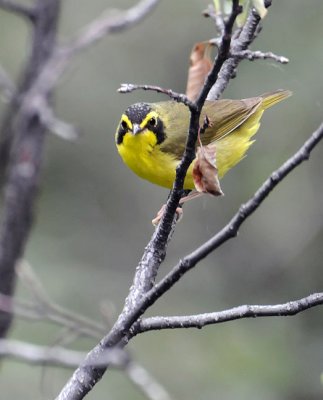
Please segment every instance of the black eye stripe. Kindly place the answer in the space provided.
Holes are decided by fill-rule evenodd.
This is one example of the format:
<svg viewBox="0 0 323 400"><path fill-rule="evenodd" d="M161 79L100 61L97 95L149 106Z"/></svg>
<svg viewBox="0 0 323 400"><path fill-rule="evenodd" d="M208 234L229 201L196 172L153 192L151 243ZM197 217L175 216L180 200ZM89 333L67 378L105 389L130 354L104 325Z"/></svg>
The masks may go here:
<svg viewBox="0 0 323 400"><path fill-rule="evenodd" d="M128 127L125 121L121 122L117 135L116 142L119 146L123 141L123 139L128 130ZM123 122L125 122L126 126L126 128L123 127Z"/></svg>
<svg viewBox="0 0 323 400"><path fill-rule="evenodd" d="M151 129L154 133L156 136L157 140L157 144L161 144L166 138L165 132L165 128L163 123L160 119L156 120L155 118L155 124Z"/></svg>

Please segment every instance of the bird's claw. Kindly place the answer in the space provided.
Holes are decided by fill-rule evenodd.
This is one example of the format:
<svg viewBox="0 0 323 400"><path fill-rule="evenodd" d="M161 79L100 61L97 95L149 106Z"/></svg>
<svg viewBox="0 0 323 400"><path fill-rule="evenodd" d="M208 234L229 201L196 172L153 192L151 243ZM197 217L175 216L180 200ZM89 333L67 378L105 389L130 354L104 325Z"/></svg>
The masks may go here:
<svg viewBox="0 0 323 400"><path fill-rule="evenodd" d="M164 204L158 212L154 219L153 218L152 223L154 226L158 226L165 212L166 208L166 204ZM182 207L177 207L176 212L176 221L178 222L182 219L183 215L183 211Z"/></svg>

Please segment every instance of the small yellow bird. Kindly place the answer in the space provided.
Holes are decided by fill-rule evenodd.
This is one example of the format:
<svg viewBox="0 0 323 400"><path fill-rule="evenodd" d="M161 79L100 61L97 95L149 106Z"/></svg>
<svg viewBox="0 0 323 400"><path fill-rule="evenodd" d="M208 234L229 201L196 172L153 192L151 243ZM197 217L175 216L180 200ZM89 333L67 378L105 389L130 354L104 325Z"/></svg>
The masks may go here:
<svg viewBox="0 0 323 400"><path fill-rule="evenodd" d="M175 177L175 170L182 157L185 148L190 116L188 108L184 104L171 101L154 103L138 103L130 106L122 116L116 132L116 143L119 154L127 166L142 178L166 188L172 188ZM254 141L251 139L259 129L260 121L264 110L290 96L292 92L285 90L279 90L261 95L261 96L240 100L228 100L206 101L201 114L200 125L207 118L209 122L209 126L201 136L203 146L214 143L216 148L216 163L219 178L221 178L244 157L245 153ZM184 189L194 189L194 180L192 174L194 161L188 170L184 183Z"/></svg>

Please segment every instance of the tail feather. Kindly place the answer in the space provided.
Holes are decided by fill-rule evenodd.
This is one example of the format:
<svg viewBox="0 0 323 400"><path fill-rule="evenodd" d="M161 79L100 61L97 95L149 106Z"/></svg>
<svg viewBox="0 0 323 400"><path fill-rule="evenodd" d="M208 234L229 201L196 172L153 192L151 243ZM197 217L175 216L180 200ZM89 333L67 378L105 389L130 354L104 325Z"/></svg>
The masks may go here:
<svg viewBox="0 0 323 400"><path fill-rule="evenodd" d="M260 126L260 120L263 114L264 110L283 100L293 94L287 90L278 90L274 92L266 93L260 96L262 100L261 104L255 112L251 114L247 120L228 135L225 136L218 141L217 142L217 164L219 177L222 178L224 174L239 162L239 161L243 159L248 149L254 141L252 138L257 132Z"/></svg>
<svg viewBox="0 0 323 400"><path fill-rule="evenodd" d="M263 109L266 109L287 98L291 96L292 92L288 90L284 90L280 89L273 92L271 92L265 93L260 96L263 100L262 101L262 105Z"/></svg>

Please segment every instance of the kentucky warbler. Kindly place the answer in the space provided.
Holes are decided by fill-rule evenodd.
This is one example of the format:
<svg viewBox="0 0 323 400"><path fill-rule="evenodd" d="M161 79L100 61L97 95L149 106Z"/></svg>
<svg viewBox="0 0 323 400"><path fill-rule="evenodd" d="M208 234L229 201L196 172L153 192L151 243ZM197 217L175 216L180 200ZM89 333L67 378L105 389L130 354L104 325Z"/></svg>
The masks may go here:
<svg viewBox="0 0 323 400"><path fill-rule="evenodd" d="M171 101L152 103L138 103L130 106L122 116L116 134L116 143L119 153L126 165L141 177L155 184L168 188L172 187L175 177L175 170L184 152L189 123L190 115L188 108L184 104ZM210 125L201 136L203 146L214 142L216 146L216 164L220 178L241 160L252 143L251 139L259 129L260 121L264 110L290 96L292 92L285 90L279 90L261 95L261 96L240 100L228 100L206 101L202 110L200 122L202 126L206 115ZM187 172L184 184L184 189L195 189L192 175L193 162Z"/></svg>

